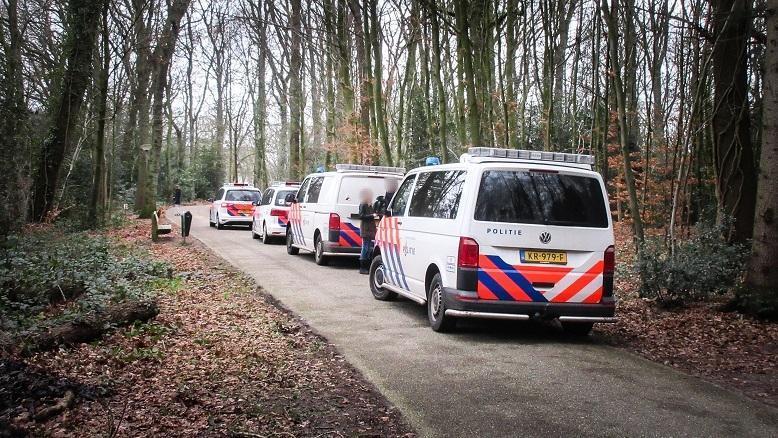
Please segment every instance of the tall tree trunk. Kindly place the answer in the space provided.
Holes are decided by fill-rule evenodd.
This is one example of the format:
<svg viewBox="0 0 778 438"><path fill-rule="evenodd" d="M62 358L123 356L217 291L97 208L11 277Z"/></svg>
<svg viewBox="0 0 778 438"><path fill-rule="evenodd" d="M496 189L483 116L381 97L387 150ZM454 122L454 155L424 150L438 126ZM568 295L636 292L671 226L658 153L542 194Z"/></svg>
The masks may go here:
<svg viewBox="0 0 778 438"><path fill-rule="evenodd" d="M607 0L601 0L601 6L608 28L608 43L613 83L617 105L619 132L626 188L629 196L629 207L633 222L634 237L638 245L638 255L642 250L642 245L644 241L644 234L642 221L640 213L631 160L628 140L629 130L626 111L627 107L624 84L622 80L622 71L618 56L618 0L613 0L609 9Z"/></svg>
<svg viewBox="0 0 778 438"><path fill-rule="evenodd" d="M778 269L775 269L775 262L778 258L778 221L775 216L778 212L778 197L776 193L776 181L778 181L778 0L767 0L766 20L767 36L763 89L763 129L760 159L760 170L757 188L756 207L751 258L746 278L748 288L764 296L766 302L778 302Z"/></svg>
<svg viewBox="0 0 778 438"><path fill-rule="evenodd" d="M506 7L507 20L506 27L506 56L504 72L504 82L503 86L505 90L504 105L506 137L506 144L512 148L519 148L519 138L517 108L517 97L515 89L516 81L516 76L515 72L516 66L517 41L516 34L517 21L520 13L518 6L518 0L508 0ZM523 58L528 55L523 54Z"/></svg>
<svg viewBox="0 0 778 438"><path fill-rule="evenodd" d="M446 93L442 78L440 30L440 25L436 7L430 11L429 20L431 24L432 50L432 64L433 76L436 88L438 119L438 129L439 149L438 153L443 163L448 162L447 141L447 120Z"/></svg>
<svg viewBox="0 0 778 438"><path fill-rule="evenodd" d="M9 38L7 48L2 61L4 75L0 76L0 133L0 237L4 237L7 233L20 229L27 216L27 204L22 187L22 173L26 166L22 160L28 145L27 118L28 111L25 99L23 75L23 64L21 50L23 39L18 20L18 0L9 0L7 6Z"/></svg>
<svg viewBox="0 0 778 438"><path fill-rule="evenodd" d="M73 145L77 131L76 124L79 117L85 91L91 79L93 50L97 36L103 4L105 0L70 0L68 7L69 26L65 41L65 51L67 59L67 65L56 96L57 102L53 108L51 128L47 137L42 146L40 162L36 177L33 216L35 220L43 220L53 207L54 197L58 187L60 169L66 153Z"/></svg>
<svg viewBox="0 0 778 438"><path fill-rule="evenodd" d="M190 0L172 0L169 6L164 28L152 56L152 91L153 95L151 156L149 162L149 171L146 181L146 202L141 212L141 217L150 217L156 207L157 184L160 166L160 159L162 147L163 129L163 113L165 101L165 92L168 80L169 69L180 29L180 22L187 10Z"/></svg>
<svg viewBox="0 0 778 438"><path fill-rule="evenodd" d="M289 26L291 34L290 77L290 122L289 129L290 133L289 148L289 177L293 179L302 177L302 170L300 158L302 131L301 123L302 121L302 101L303 97L302 82L302 67L301 30L301 0L291 0L290 22Z"/></svg>
<svg viewBox="0 0 778 438"><path fill-rule="evenodd" d="M374 69L373 76L373 93L375 112L376 125L382 148L385 161L389 166L393 166L393 160L389 142L388 124L385 109L385 103L383 93L383 76L382 63L383 59L381 43L381 28L377 10L378 6L378 0L370 0L371 40L374 61L373 65Z"/></svg>
<svg viewBox="0 0 778 438"><path fill-rule="evenodd" d="M474 146L482 146L481 129L480 106L476 96L474 64L472 46L470 36L469 14L470 10L468 0L456 0L455 7L455 13L457 33L458 49L463 67L464 79L464 86L467 98L467 116L469 128L469 145Z"/></svg>
<svg viewBox="0 0 778 438"><path fill-rule="evenodd" d="M728 236L731 241L743 242L752 237L756 196L756 178L751 133L748 93L748 42L751 32L751 14L750 3L745 0L712 0L714 25L716 40L713 50L713 64L715 111L713 116L715 169L716 173L716 191L720 212L734 219L735 223Z"/></svg>
<svg viewBox="0 0 778 438"><path fill-rule="evenodd" d="M107 186L105 156L105 132L107 108L108 88L110 61L111 56L109 42L108 3L106 2L103 7L102 16L102 65L98 76L97 114L97 125L94 155L93 184L89 207L89 220L93 226L99 225L103 222L102 217L104 213Z"/></svg>

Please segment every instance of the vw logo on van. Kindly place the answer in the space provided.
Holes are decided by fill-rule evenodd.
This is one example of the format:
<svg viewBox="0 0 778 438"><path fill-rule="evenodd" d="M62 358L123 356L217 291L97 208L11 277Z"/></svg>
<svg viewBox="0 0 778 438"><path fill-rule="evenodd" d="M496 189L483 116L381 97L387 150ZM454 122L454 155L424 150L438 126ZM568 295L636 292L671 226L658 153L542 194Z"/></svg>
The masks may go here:
<svg viewBox="0 0 778 438"><path fill-rule="evenodd" d="M546 232L544 232L539 235L539 239L541 243L546 244L547 244L551 241L551 237L550 233Z"/></svg>

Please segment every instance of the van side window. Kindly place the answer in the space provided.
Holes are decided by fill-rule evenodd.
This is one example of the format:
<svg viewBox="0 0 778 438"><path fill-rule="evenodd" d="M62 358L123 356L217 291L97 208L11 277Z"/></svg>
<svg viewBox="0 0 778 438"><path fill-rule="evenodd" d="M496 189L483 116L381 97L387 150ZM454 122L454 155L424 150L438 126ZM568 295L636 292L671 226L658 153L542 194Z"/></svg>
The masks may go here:
<svg viewBox="0 0 778 438"><path fill-rule="evenodd" d="M267 205L271 203L273 193L273 189L267 189L263 195L262 202L261 200L261 205Z"/></svg>
<svg viewBox="0 0 778 438"><path fill-rule="evenodd" d="M300 188L297 193L296 198L298 202L304 202L306 194L307 194L308 187L311 181L311 178L310 178L305 179L305 180Z"/></svg>
<svg viewBox="0 0 778 438"><path fill-rule="evenodd" d="M398 189L392 200L390 208L393 217L400 217L405 215L406 206L407 206L413 184L417 176L413 175L405 179Z"/></svg>
<svg viewBox="0 0 778 438"><path fill-rule="evenodd" d="M316 177L311 179L311 182L308 191L307 196L306 203L317 203L318 201L324 179L323 177Z"/></svg>
<svg viewBox="0 0 778 438"><path fill-rule="evenodd" d="M214 199L218 201L221 200L224 194L224 189L219 189Z"/></svg>
<svg viewBox="0 0 778 438"><path fill-rule="evenodd" d="M459 203L466 174L465 170L452 170L420 173L410 205L408 216L448 219L456 219Z"/></svg>

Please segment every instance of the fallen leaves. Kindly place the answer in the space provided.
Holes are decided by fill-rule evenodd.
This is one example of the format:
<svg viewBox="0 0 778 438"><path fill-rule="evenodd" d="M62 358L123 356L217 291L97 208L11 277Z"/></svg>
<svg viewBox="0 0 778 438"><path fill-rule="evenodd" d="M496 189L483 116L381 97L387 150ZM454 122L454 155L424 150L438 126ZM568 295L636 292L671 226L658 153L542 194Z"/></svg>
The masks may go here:
<svg viewBox="0 0 778 438"><path fill-rule="evenodd" d="M185 247L176 236L151 245L147 223L133 219L124 228L108 233L120 239L121 243L146 249L155 257L169 262L175 269L174 282L158 284L157 298L160 314L153 323L117 330L99 342L35 355L26 362L48 374L89 387L109 388L106 396L87 399L79 397L73 408L43 423L23 421L19 425L32 434L55 434L65 436L115 435L124 436L177 436L208 435L261 436L276 435L299 436L413 436L412 431L395 408L324 340L293 315L274 304L251 280L227 265L191 239ZM61 395L50 397L55 403Z"/></svg>
<svg viewBox="0 0 778 438"><path fill-rule="evenodd" d="M722 302L703 303L673 310L664 310L637 296L638 280L624 265L631 261L634 253L629 230L624 224L616 224L617 250L622 266L617 275L616 286L620 299L617 310L618 323L597 325L596 331L612 344L632 350L649 359L739 390L751 397L773 405L778 405L778 325L754 319L735 312L721 312Z"/></svg>

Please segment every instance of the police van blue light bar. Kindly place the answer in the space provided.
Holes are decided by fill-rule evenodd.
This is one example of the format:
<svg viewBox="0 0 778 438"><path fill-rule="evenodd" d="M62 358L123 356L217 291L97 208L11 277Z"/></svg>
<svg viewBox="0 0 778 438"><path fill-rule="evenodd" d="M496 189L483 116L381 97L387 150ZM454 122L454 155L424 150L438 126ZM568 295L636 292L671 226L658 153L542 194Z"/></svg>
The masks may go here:
<svg viewBox="0 0 778 438"><path fill-rule="evenodd" d="M497 148L475 147L468 150L468 154L473 157L482 157L547 161L551 161L563 163L568 163L592 165L596 162L593 155L554 152L536 151Z"/></svg>
<svg viewBox="0 0 778 438"><path fill-rule="evenodd" d="M335 164L336 171L342 172L347 171L379 172L382 173L390 173L405 174L405 168L398 167L382 166L361 165L353 164Z"/></svg>

